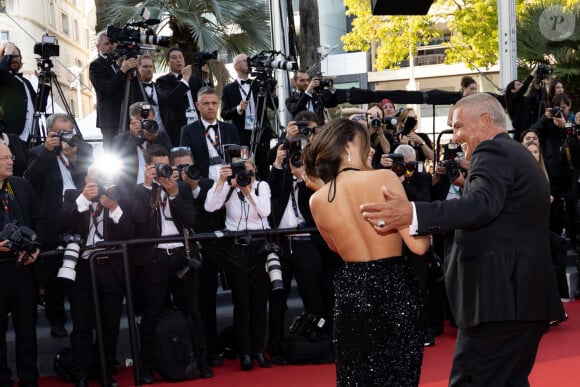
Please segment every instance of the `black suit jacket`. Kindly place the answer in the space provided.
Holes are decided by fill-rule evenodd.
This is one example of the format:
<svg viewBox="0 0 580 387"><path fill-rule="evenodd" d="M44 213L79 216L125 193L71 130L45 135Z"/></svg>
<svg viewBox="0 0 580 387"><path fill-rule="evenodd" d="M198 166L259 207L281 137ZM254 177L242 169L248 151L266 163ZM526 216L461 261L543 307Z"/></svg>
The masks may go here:
<svg viewBox="0 0 580 387"><path fill-rule="evenodd" d="M154 201L157 189L158 185L155 183L153 189L148 189L142 184L136 186L131 195L132 216L136 229L135 237L140 238L152 238L161 236L161 214L159 210L159 204L151 214L151 205ZM190 228L195 225L196 213L196 208L193 200L193 196L189 185L182 182L178 182L178 186L179 192L176 198L167 201L170 208L171 216L178 230L180 235L183 235L183 227ZM132 256L135 263L139 266L145 265L151 261L154 255L154 244L137 245Z"/></svg>
<svg viewBox="0 0 580 387"><path fill-rule="evenodd" d="M403 186L406 194L409 200L414 201L431 202L432 184L432 176L428 173L415 171L411 177L407 179L403 182Z"/></svg>
<svg viewBox="0 0 580 387"><path fill-rule="evenodd" d="M23 178L14 176L7 179L11 187L14 194L14 201L16 202L11 201L8 212L9 216L9 221L17 220L19 226L26 226L37 233L37 241L41 241L45 239L42 233L45 228L44 225L47 221L40 210L40 204L36 195L29 182ZM0 224L0 231L4 228L5 224Z"/></svg>
<svg viewBox="0 0 580 387"><path fill-rule="evenodd" d="M250 145L249 142L245 143L244 139L249 139L247 133L251 133L245 129L246 111L242 111L242 114L238 114L237 107L242 100L239 83L235 81L223 87L221 107L221 115L224 120L231 121L236 128L243 145ZM273 102L268 98L257 100L257 96L259 92L259 86L257 81L253 81L250 87L256 110L255 117L258 121L262 115L262 112L265 106L275 110L278 105L278 101L275 97ZM267 142L272 137L271 126L265 113L264 115L264 125L266 129L262 134L261 139L267 136Z"/></svg>
<svg viewBox="0 0 580 387"><path fill-rule="evenodd" d="M173 145L178 145L181 131L181 128L187 124L185 113L190 104L186 93L188 88L184 83L177 79L173 73L169 73L158 78L156 82L157 86L158 95L160 95L164 102L160 107L163 122ZM189 80L189 91L190 89L194 103L197 99L197 94L201 86L201 82L197 76L192 75Z"/></svg>
<svg viewBox="0 0 580 387"><path fill-rule="evenodd" d="M64 202L60 214L61 233L76 234L80 235L86 243L89 232L89 227L91 220L91 214L88 210L82 213L78 212L76 200L82 193L82 189L76 189L74 190L66 190L64 196ZM103 235L104 241L119 241L128 240L133 236L134 230L134 226L131 217L129 203L125 200L121 199L118 206L123 210L123 214L119 220L119 223L115 223L109 216L109 209L103 209ZM121 256L112 256L110 261L116 275L120 280L124 281L124 268Z"/></svg>
<svg viewBox="0 0 580 387"><path fill-rule="evenodd" d="M272 167L268 176L268 180L267 181L271 189L271 212L269 218L270 225L275 228L279 227L280 222L289 201L293 185L293 175L288 167L280 169Z"/></svg>
<svg viewBox="0 0 580 387"><path fill-rule="evenodd" d="M42 233L44 239L42 240L43 248L49 250L59 246L60 225L58 224L59 218L54 216L61 209L63 202L63 182L56 153L48 150L42 144L29 151L30 164L25 176L30 182L41 204L41 215L46 218L52 221L45 224L46 228ZM92 148L88 143L83 143L79 146L78 161L76 165L70 167L70 172L76 187L80 187L84 186L84 177L85 177L92 158Z"/></svg>
<svg viewBox="0 0 580 387"><path fill-rule="evenodd" d="M445 261L445 282L451 308L459 327L466 328L487 322L557 320L563 319L563 312L553 272L549 244L549 188L545 176L530 153L505 133L479 144L472 153L469 173L463 195L460 199L428 203L415 202L420 233L446 232L455 229L455 239L449 259Z"/></svg>
<svg viewBox="0 0 580 387"><path fill-rule="evenodd" d="M120 69L116 72L107 60L100 56L89 64L89 77L97 94L97 117L96 126L102 129L106 129L118 130L121 116L121 108L124 95L126 74Z"/></svg>
<svg viewBox="0 0 580 387"><path fill-rule="evenodd" d="M179 141L180 146L190 147L195 162L200 168L203 177L207 178L209 171L209 154L208 147L202 122L198 120L182 128L180 142ZM228 144L236 144L240 145L240 140L234 126L228 123L218 121L220 144L222 146Z"/></svg>
<svg viewBox="0 0 580 387"><path fill-rule="evenodd" d="M324 89L322 93L319 95L315 93L311 96L304 92L294 92L287 98L285 102L287 110L293 117L297 114L302 111L308 110L308 104L312 99L315 104L323 103L322 104L325 108L338 106L336 94L327 89Z"/></svg>
<svg viewBox="0 0 580 387"><path fill-rule="evenodd" d="M20 75L16 75L9 71L9 63L4 60L0 61L0 108L2 109L6 126L6 133L20 135L24 129L28 104L28 100L25 87L21 81L23 81L31 96L33 106L43 113L46 109L46 105L50 87L41 84L41 91L38 95L28 80Z"/></svg>
<svg viewBox="0 0 580 387"><path fill-rule="evenodd" d="M121 173L117 182L126 194L131 191L137 180L137 176L139 168L137 147L139 143L139 139L131 134L131 132L119 133L113 140L113 152L123 160L123 173ZM151 143L162 145L169 149L171 148L171 142L166 132L160 131L158 137Z"/></svg>

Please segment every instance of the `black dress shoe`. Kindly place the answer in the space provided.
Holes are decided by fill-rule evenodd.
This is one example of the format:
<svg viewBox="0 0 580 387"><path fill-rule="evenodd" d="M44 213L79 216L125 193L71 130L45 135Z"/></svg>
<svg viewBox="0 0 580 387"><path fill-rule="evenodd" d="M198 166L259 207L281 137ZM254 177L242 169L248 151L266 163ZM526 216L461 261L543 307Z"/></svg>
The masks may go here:
<svg viewBox="0 0 580 387"><path fill-rule="evenodd" d="M149 369L144 369L142 370L141 371L141 376L140 378L141 384L153 384L154 380L152 371Z"/></svg>
<svg viewBox="0 0 580 387"><path fill-rule="evenodd" d="M270 368L272 365L271 361L266 358L263 352L258 352L254 354L254 357L257 361L260 367L265 368Z"/></svg>
<svg viewBox="0 0 580 387"><path fill-rule="evenodd" d="M287 365L288 363L288 362L283 356L279 354L275 354L270 356L271 360L272 363L278 365Z"/></svg>
<svg viewBox="0 0 580 387"><path fill-rule="evenodd" d="M208 364L212 367L218 367L223 366L224 362L223 361L223 354L219 353L217 354L212 354L208 355Z"/></svg>
<svg viewBox="0 0 580 387"><path fill-rule="evenodd" d="M210 378L214 377L214 374L207 361L207 357L204 355L195 355L195 359L200 373L201 378Z"/></svg>
<svg viewBox="0 0 580 387"><path fill-rule="evenodd" d="M75 382L75 387L88 387L89 385L89 379L87 378L82 378L76 381Z"/></svg>
<svg viewBox="0 0 580 387"><path fill-rule="evenodd" d="M245 371L249 371L254 369L252 358L251 359L250 355L244 354L240 354L240 361L241 369Z"/></svg>

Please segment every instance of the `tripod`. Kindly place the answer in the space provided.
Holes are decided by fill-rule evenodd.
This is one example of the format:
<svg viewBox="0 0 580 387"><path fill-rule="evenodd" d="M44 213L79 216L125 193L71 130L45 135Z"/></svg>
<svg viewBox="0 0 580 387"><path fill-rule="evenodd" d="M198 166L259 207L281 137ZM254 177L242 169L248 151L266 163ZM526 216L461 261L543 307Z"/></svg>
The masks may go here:
<svg viewBox="0 0 580 387"><path fill-rule="evenodd" d="M125 80L123 102L122 100L121 111L119 121L119 133L127 131L127 127L129 114L129 105L132 89L137 86L137 90L141 93L142 101L147 101L148 99L146 94L142 83L138 79L137 69L131 69L128 74Z"/></svg>
<svg viewBox="0 0 580 387"><path fill-rule="evenodd" d="M256 79L259 83L259 91L256 100L256 112L261 114L254 124L250 139L250 156L255 160L256 151L261 138L266 128L264 124L266 116L266 112L269 101L273 107L275 105L274 96L273 98L271 91L275 86L275 80L270 77L265 77L259 73ZM276 120L279 124L279 118L278 113L275 109ZM251 98L251 93L248 93L247 99Z"/></svg>
<svg viewBox="0 0 580 387"><path fill-rule="evenodd" d="M53 84L56 89L67 114L72 119L76 133L82 141L82 134L72 112L56 75L52 70L54 66L51 60L45 57L37 59L40 72L38 79L37 96L35 103L35 109L33 117L33 123L31 131L28 137L27 144L28 148L32 148L43 143L47 135L45 128L41 128L40 121L41 115L46 115L46 102L49 94L53 96ZM54 104L54 96L52 100Z"/></svg>

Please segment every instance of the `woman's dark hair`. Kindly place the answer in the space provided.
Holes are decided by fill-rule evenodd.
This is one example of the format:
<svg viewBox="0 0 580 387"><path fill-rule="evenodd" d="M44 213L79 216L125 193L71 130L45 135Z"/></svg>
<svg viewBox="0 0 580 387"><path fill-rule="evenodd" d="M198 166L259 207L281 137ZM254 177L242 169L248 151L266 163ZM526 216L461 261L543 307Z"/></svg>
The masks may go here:
<svg viewBox="0 0 580 387"><path fill-rule="evenodd" d="M361 150L370 149L370 141L368 132L360 123L341 118L328 123L312 143L306 146L303 151L303 160L306 173L311 176L317 176L325 182L327 182L335 178L338 172L339 167L343 158L344 149L348 142L353 141L356 136L359 136L361 143ZM366 165L366 160L362 160L365 156L365 151L360 152L362 165Z"/></svg>
<svg viewBox="0 0 580 387"><path fill-rule="evenodd" d="M384 111L380 104L375 102L368 104L368 106L367 111L374 107L376 107L380 110L380 114L381 118L384 118Z"/></svg>
<svg viewBox="0 0 580 387"><path fill-rule="evenodd" d="M514 88L515 84L519 80L514 80L509 83L508 84L505 89L504 100L506 109L511 118L510 104L510 100L512 93L513 95L512 89Z"/></svg>
<svg viewBox="0 0 580 387"><path fill-rule="evenodd" d="M559 79L555 79L551 81L548 88L548 98L550 102L555 96L555 90L557 85L560 84L564 85L563 81Z"/></svg>
<svg viewBox="0 0 580 387"><path fill-rule="evenodd" d="M566 93L562 93L554 96L551 102L551 106L554 107L559 106L563 103L572 108L571 104L571 100Z"/></svg>
<svg viewBox="0 0 580 387"><path fill-rule="evenodd" d="M303 121L316 122L317 124L321 124L320 120L316 114L310 111L306 110L297 113L293 118L294 121Z"/></svg>
<svg viewBox="0 0 580 387"><path fill-rule="evenodd" d="M537 130L533 128L529 128L531 129L527 129L522 132L519 139L517 139L521 142L523 142L525 137L528 133L535 133L538 137L539 139L539 134Z"/></svg>
<svg viewBox="0 0 580 387"><path fill-rule="evenodd" d="M477 83L475 79L469 76L466 76L462 77L460 85L461 85L462 89L464 89L473 84Z"/></svg>

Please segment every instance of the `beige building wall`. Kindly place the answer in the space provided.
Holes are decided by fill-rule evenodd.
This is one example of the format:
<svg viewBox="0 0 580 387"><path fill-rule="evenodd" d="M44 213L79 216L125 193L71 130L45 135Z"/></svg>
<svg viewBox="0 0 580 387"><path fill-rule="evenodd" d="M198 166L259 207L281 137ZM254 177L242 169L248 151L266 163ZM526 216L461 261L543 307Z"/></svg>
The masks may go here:
<svg viewBox="0 0 580 387"><path fill-rule="evenodd" d="M34 52L34 44L41 41L42 35L47 33L56 37L60 47L60 56L51 58L53 65L53 71L73 114L78 119L85 117L93 110L96 99L91 90L88 74L88 69L90 53L94 46L95 7L93 0L4 0L5 9L0 10L0 41L8 40L15 43L20 49L23 57L23 74L36 86L36 75L39 70ZM54 99L58 107L54 111L59 111L64 107L55 84L53 86ZM78 78L74 75L80 69L80 74ZM47 112L52 112L51 107L47 107Z"/></svg>

